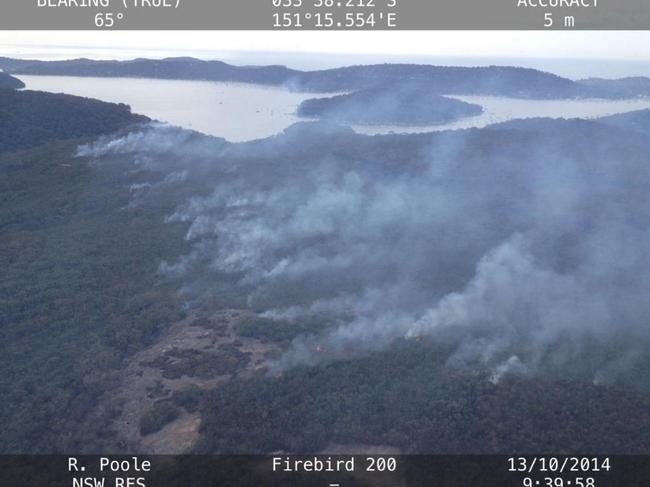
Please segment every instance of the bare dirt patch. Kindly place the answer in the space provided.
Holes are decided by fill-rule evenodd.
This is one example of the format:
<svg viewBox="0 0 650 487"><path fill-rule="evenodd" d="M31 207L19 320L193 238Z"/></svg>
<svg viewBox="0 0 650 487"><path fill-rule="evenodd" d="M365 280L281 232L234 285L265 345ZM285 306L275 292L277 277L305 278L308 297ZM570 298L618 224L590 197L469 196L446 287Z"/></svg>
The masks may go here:
<svg viewBox="0 0 650 487"><path fill-rule="evenodd" d="M252 313L239 310L223 310L208 316L193 315L172 325L154 344L132 356L120 375L117 388L100 403L98 414L111 414L114 418L111 425L117 436L117 442L123 450L153 454L177 454L191 451L198 440L201 421L200 413L192 407L193 398L202 392L215 389L233 377L248 377L260 372L265 366L268 356L279 352L279 346L267 341L263 342L255 338L238 336L235 330L241 320L252 318Z"/></svg>

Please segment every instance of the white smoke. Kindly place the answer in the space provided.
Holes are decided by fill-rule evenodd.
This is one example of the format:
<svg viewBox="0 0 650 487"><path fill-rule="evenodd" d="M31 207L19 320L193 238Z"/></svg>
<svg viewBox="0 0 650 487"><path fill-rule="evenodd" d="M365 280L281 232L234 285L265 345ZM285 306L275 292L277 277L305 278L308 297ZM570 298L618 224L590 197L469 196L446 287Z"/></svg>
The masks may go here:
<svg viewBox="0 0 650 487"><path fill-rule="evenodd" d="M650 314L650 261L646 256L650 238L648 186L650 174L643 149L602 131L594 124L582 138L574 135L572 122L565 122L566 128L541 136L490 129L416 137L366 137L318 125L302 125L268 140L233 145L164 126L151 126L115 140L103 140L80 149L78 154L98 158L121 156L163 173L159 178L166 188L138 187L138 196L177 201L167 221L185 223L191 251L174 261L161 263L161 273L184 281L186 292L224 292L220 282L244 295L249 306L269 319L299 322L318 315L328 320L328 330L297 338L274 369L321 362L384 349L396 340L423 338L455 343L450 365L484 367L492 371L491 380L497 382L510 373L527 374L544 367L583 361L603 377L613 377L633 365L650 342L647 318Z"/></svg>

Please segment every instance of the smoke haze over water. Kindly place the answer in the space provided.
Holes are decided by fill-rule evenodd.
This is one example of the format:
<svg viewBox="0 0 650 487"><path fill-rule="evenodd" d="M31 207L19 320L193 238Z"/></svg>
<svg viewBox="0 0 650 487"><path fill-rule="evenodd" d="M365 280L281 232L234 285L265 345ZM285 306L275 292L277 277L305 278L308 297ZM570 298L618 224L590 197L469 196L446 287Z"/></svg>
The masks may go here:
<svg viewBox="0 0 650 487"><path fill-rule="evenodd" d="M646 137L596 122L543 120L515 123L479 130L411 136L366 137L326 124L299 124L276 137L246 144L233 144L154 124L126 136L81 147L78 154L109 163L111 158L128 158L134 169L144 173L134 196L136 205L161 200L174 202L168 221L186 223L191 252L159 267L163 274L183 281L189 297L222 289L216 282L230 282L246 300L246 305L270 319L296 321L319 317L329 325L324 331L298 338L273 368L279 370L345 358L387 348L395 339L419 337L454 344L450 365L487 367L496 382L506 373L532 373L545 367L587 362L597 381L613 380L643 358L650 343L648 320L650 313L649 203L650 169Z"/></svg>

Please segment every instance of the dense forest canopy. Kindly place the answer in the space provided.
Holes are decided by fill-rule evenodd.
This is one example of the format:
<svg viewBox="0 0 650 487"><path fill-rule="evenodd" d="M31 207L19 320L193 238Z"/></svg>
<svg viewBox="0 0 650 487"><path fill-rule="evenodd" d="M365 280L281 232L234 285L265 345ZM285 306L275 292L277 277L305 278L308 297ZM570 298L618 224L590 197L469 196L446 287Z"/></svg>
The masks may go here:
<svg viewBox="0 0 650 487"><path fill-rule="evenodd" d="M130 201L128 187L120 184L120 173L109 170L99 173L74 156L82 137L108 133L148 118L130 114L129 107L69 96L27 91L23 92L0 90L0 189L2 200L0 207L0 324L0 388L3 400L0 405L0 453L51 452L71 448L70 435L78 426L78 422L110 383L111 371L120 367L122 358L151 339L154 332L179 313L172 293L166 287L156 287L155 273L160 257L177 254L182 243L170 228L143 211L127 214L121 210Z"/></svg>
<svg viewBox="0 0 650 487"><path fill-rule="evenodd" d="M132 114L128 105L107 103L88 98L77 97L69 95L30 91L0 90L0 152L31 147L50 141L92 136L115 131L130 124L150 120L146 117Z"/></svg>

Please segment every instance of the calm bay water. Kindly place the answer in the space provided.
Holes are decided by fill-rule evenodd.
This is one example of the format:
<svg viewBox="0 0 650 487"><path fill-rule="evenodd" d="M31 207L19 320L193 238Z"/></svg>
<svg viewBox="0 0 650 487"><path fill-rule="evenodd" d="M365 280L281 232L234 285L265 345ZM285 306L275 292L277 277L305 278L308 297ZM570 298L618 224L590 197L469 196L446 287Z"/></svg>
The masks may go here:
<svg viewBox="0 0 650 487"><path fill-rule="evenodd" d="M27 89L69 94L94 98L109 102L125 103L131 106L133 112L146 115L154 119L237 142L267 137L275 134L301 119L294 114L300 102L314 95L295 93L279 88L243 84L149 79L52 76L24 76L20 77L26 85Z"/></svg>
<svg viewBox="0 0 650 487"><path fill-rule="evenodd" d="M155 119L237 142L267 137L278 133L292 124L304 120L295 115L297 106L304 100L318 95L292 92L281 88L231 83L123 78L100 78L57 76L19 76L29 89L91 97L110 102L129 104L134 112L143 114ZM571 118L592 118L641 109L650 108L650 98L612 101L606 100L523 100L500 97L463 96L455 98L484 106L484 114L448 124L431 126L353 126L356 131L367 134L398 133L418 133L441 130L480 127L513 119L534 117Z"/></svg>

